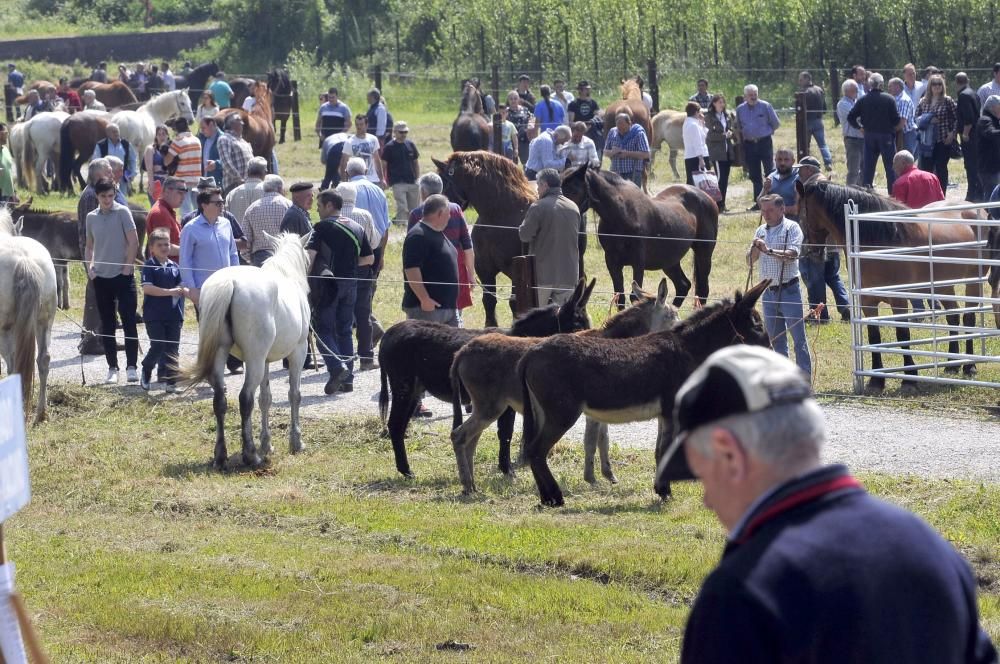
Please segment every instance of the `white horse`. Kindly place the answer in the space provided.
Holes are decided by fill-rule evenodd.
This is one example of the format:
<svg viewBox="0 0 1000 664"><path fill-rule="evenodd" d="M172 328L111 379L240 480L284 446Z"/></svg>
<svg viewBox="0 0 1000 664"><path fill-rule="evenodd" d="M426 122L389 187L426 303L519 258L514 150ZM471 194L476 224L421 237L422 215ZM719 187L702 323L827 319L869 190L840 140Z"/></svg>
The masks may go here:
<svg viewBox="0 0 1000 664"><path fill-rule="evenodd" d="M36 349L40 388L35 411L35 423L44 420L46 415L46 391L50 359L49 348L57 302L55 269L49 252L39 243L32 239L18 236L20 231L13 223L9 211L4 207L0 207L0 353L8 373L19 373L21 377L24 402L28 403L32 394Z"/></svg>
<svg viewBox="0 0 1000 664"><path fill-rule="evenodd" d="M309 237L283 233L279 238L267 237L275 248L275 253L260 269L248 266L230 266L210 275L200 291L199 347L197 361L186 377L192 385L202 381L208 381L214 390L213 404L217 427L214 463L216 469L223 470L228 457L225 439L225 415L228 408L225 392L224 372L227 356L232 354L245 362L245 381L239 396L243 463L252 468L259 467L271 452L269 421L271 399L268 364L288 357L289 368L289 402L291 410L289 441L290 453L297 453L303 449L299 417L301 371L306 356L310 317L306 276L309 260L305 248ZM259 385L260 389L261 428L259 454L254 444L251 419L254 398Z"/></svg>
<svg viewBox="0 0 1000 664"><path fill-rule="evenodd" d="M60 127L70 114L60 111L38 113L26 122L15 124L11 130L10 143L11 151L17 167L19 183L25 188L33 188L39 193L46 193L49 189L49 184L45 176L45 166L48 161L58 170L60 155Z"/></svg>
<svg viewBox="0 0 1000 664"><path fill-rule="evenodd" d="M675 181L681 178L676 163L678 151L683 151L684 147L683 140L683 123L687 115L683 112L671 110L662 110L651 119L652 134L650 146L651 150L651 158L650 171L653 166L657 152L661 150L663 142L667 142L669 149L669 161Z"/></svg>
<svg viewBox="0 0 1000 664"><path fill-rule="evenodd" d="M137 157L141 159L147 147L153 143L157 126L182 117L193 123L194 117L187 89L163 93L153 98L134 111L128 110L119 111L113 114L110 121L119 127L121 137L128 141L136 152Z"/></svg>

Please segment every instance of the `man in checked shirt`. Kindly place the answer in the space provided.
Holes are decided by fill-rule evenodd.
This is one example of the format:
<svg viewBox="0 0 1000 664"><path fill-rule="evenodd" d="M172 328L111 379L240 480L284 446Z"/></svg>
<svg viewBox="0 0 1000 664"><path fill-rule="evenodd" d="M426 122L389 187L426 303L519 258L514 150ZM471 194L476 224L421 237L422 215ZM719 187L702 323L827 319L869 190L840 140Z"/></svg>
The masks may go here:
<svg viewBox="0 0 1000 664"><path fill-rule="evenodd" d="M748 266L759 262L761 278L770 279L771 283L761 298L765 323L774 351L788 357L787 334L791 335L794 343L796 364L807 374L811 375L811 361L804 327L802 297L800 289L798 260L803 240L803 234L798 224L786 218L783 198L778 194L769 194L761 197L758 201L765 223L758 228L747 254Z"/></svg>

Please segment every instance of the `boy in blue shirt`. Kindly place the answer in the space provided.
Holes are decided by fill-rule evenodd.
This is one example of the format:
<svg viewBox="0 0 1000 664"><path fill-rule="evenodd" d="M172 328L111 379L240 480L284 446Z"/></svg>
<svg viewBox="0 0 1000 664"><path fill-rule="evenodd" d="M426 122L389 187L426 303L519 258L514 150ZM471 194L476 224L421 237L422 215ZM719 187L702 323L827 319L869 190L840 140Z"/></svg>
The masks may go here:
<svg viewBox="0 0 1000 664"><path fill-rule="evenodd" d="M153 367L159 365L158 377L166 383L166 392L171 393L175 391L180 333L183 322L185 289L181 286L181 276L178 264L169 259L170 241L169 231L165 228L157 228L150 234L149 245L151 256L144 264L141 275L141 283L144 295L143 315L150 342L149 350L141 364L142 370L140 384L143 389L148 391Z"/></svg>

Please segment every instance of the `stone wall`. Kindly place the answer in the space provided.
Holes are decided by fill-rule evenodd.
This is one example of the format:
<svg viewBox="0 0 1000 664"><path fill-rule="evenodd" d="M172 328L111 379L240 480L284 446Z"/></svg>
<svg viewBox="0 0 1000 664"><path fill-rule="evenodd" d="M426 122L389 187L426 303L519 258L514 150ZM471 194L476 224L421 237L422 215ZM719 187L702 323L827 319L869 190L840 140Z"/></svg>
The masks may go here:
<svg viewBox="0 0 1000 664"><path fill-rule="evenodd" d="M163 58L174 58L180 51L197 45L216 35L221 31L217 28L191 30L82 36L0 41L0 61L16 61L20 59L42 60L62 64L72 64L75 60L93 66L102 60L112 62L130 62Z"/></svg>

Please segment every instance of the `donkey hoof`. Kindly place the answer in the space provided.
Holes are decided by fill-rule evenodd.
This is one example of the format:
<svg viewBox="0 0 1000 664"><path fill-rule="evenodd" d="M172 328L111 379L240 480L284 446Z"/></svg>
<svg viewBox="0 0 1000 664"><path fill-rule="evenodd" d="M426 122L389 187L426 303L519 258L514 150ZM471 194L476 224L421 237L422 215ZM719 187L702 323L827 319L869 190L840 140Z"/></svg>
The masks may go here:
<svg viewBox="0 0 1000 664"><path fill-rule="evenodd" d="M908 395L914 395L918 393L919 389L916 383L912 382L908 382L904 381L901 386L900 390L901 394Z"/></svg>
<svg viewBox="0 0 1000 664"><path fill-rule="evenodd" d="M618 479L613 472L605 473L605 477L609 482L610 484L614 485L618 484L619 480Z"/></svg>
<svg viewBox="0 0 1000 664"><path fill-rule="evenodd" d="M944 371L946 374L950 374L957 375L959 371L959 367L957 366L952 365L950 366L945 367Z"/></svg>
<svg viewBox="0 0 1000 664"><path fill-rule="evenodd" d="M594 474L592 473L589 474L585 473L584 476L584 481L592 485L596 484L596 478Z"/></svg>
<svg viewBox="0 0 1000 664"><path fill-rule="evenodd" d="M562 496L557 496L548 498L542 500L542 505L546 507L560 507L564 506L564 501Z"/></svg>
<svg viewBox="0 0 1000 664"><path fill-rule="evenodd" d="M243 454L242 457L243 463L248 467L255 470L260 468L263 464L262 460L258 454L255 453L251 455Z"/></svg>
<svg viewBox="0 0 1000 664"><path fill-rule="evenodd" d="M213 462L212 466L215 471L221 472L225 471L226 465L226 458L216 458Z"/></svg>
<svg viewBox="0 0 1000 664"><path fill-rule="evenodd" d="M878 381L872 379L868 381L868 382L865 388L865 394L881 394L884 390L885 385L884 380Z"/></svg>
<svg viewBox="0 0 1000 664"><path fill-rule="evenodd" d="M291 454L297 454L303 451L306 447L302 442L290 445L289 450ZM267 455L269 455L270 449Z"/></svg>
<svg viewBox="0 0 1000 664"><path fill-rule="evenodd" d="M408 469L398 469L398 471L404 478L409 479L414 479L415 477L413 472L407 468Z"/></svg>

